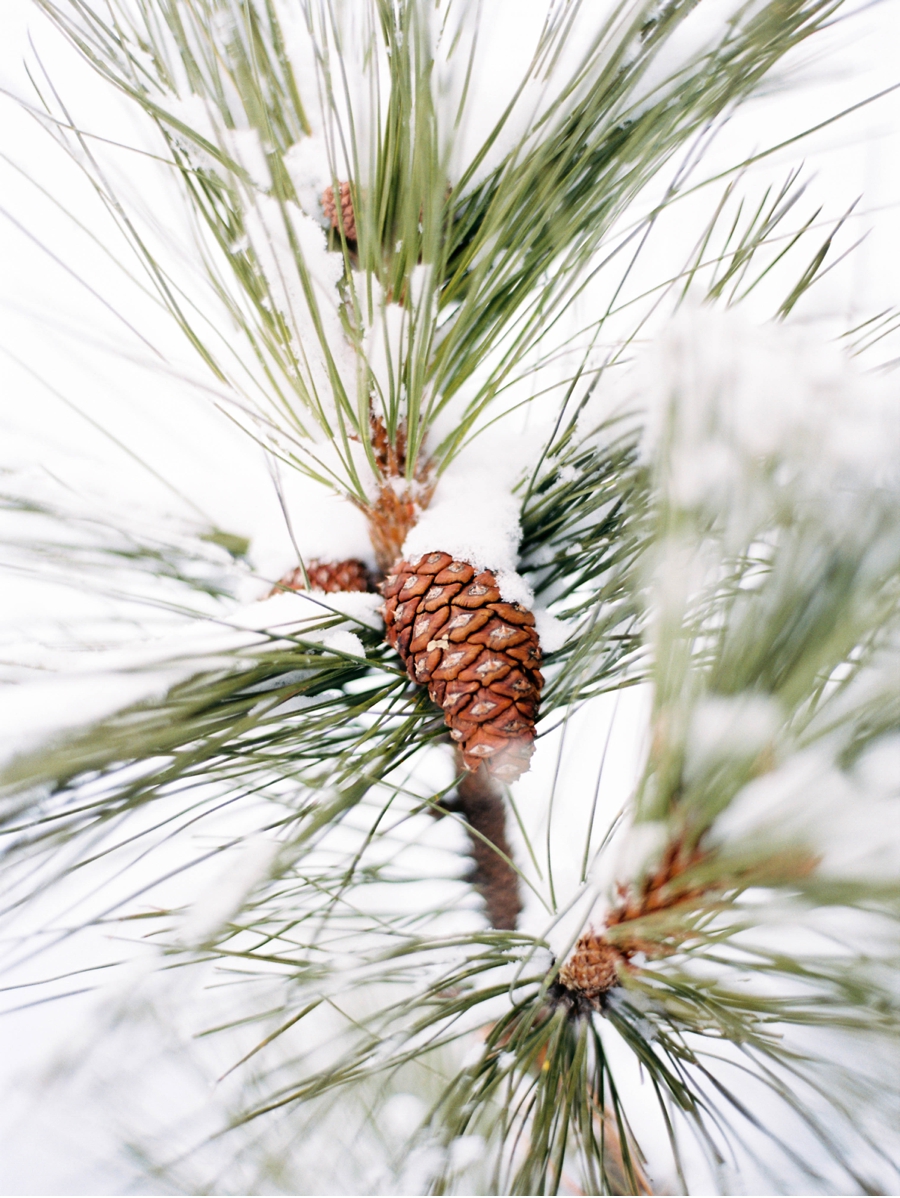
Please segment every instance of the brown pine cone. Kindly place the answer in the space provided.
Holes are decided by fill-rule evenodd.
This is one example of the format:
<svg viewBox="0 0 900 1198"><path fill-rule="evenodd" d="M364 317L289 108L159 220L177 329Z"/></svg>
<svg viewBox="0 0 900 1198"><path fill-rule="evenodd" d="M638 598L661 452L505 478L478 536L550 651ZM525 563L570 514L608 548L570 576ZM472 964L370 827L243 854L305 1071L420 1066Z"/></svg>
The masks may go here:
<svg viewBox="0 0 900 1198"><path fill-rule="evenodd" d="M357 232L349 182L340 182L339 187L340 213L339 219L333 186L327 187L323 193L322 200L323 213L330 222L335 231L342 227L347 240L356 242Z"/></svg>
<svg viewBox="0 0 900 1198"><path fill-rule="evenodd" d="M607 993L619 983L619 969L627 960L626 956L600 934L590 929L579 938L572 954L559 971L558 982L565 990L596 1008L600 1007Z"/></svg>
<svg viewBox="0 0 900 1198"><path fill-rule="evenodd" d="M363 562L357 559L349 559L334 563L312 559L308 564L306 570L310 587L330 593L347 592L366 592L375 590L371 574ZM302 591L307 589L302 567L298 567L282 578L270 592L269 596L288 590Z"/></svg>
<svg viewBox="0 0 900 1198"><path fill-rule="evenodd" d="M503 781L514 781L527 769L533 750L534 730L543 678L539 670L541 653L533 615L519 604L503 602L494 574L487 570L477 575L472 565L440 551L424 555L418 562L398 561L380 587L386 601L383 608L388 642L398 650L414 682L428 685L431 698L443 708L451 736L460 748L466 768L475 771L484 760L491 774Z"/></svg>
<svg viewBox="0 0 900 1198"><path fill-rule="evenodd" d="M662 925L659 932L642 935L629 928L631 924L663 911L673 911L680 907L689 912L696 902L714 891L716 883L696 884L685 883L683 878L709 857L706 850L686 844L683 836L676 836L666 847L656 868L633 886L617 886L618 902L606 916L604 929L599 933L589 927L578 940L572 954L559 971L557 982L562 994L558 996L575 1003L601 1009L608 991L618 984L619 972L630 967L634 957L641 952L650 958L669 956L693 934L694 922L689 919L679 928Z"/></svg>

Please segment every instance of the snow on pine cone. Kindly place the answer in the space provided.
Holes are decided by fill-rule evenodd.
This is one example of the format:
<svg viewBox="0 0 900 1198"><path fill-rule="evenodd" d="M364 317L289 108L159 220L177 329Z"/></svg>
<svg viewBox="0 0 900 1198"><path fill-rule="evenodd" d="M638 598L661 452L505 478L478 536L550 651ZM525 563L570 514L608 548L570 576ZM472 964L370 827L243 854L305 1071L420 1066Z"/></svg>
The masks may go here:
<svg viewBox="0 0 900 1198"><path fill-rule="evenodd" d="M345 592L367 592L374 589L370 572L363 562L357 559L349 559L338 562L324 562L313 558L308 564L306 570L310 588L332 593ZM279 581L269 594L274 595L285 590L301 591L307 589L302 567L297 567Z"/></svg>
<svg viewBox="0 0 900 1198"><path fill-rule="evenodd" d="M414 682L428 685L431 698L443 709L450 733L462 752L465 767L475 771L484 760L490 772L501 781L513 781L527 769L533 750L534 730L543 678L539 670L541 653L533 614L517 603L503 602L494 574L487 570L477 574L472 565L442 552L433 552L414 562L399 560L381 585L388 642L398 650Z"/></svg>

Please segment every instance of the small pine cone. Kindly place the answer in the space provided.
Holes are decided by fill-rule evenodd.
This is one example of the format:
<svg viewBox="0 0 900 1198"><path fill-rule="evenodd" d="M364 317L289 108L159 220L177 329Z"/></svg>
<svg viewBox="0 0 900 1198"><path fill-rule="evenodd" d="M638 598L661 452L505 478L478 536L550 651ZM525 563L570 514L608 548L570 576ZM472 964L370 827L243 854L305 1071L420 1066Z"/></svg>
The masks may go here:
<svg viewBox="0 0 900 1198"><path fill-rule="evenodd" d="M349 559L339 562L323 562L313 558L307 565L306 573L311 588L331 593L346 592L366 592L374 590L373 580L369 571L363 562L357 559ZM302 567L298 567L282 578L269 594L274 595L287 589L298 591L307 590Z"/></svg>
<svg viewBox="0 0 900 1198"><path fill-rule="evenodd" d="M619 984L618 971L626 959L623 953L602 936L589 929L579 939L571 956L561 968L558 975L558 983L569 994L588 1003L595 1008L599 1008L605 995L614 987Z"/></svg>
<svg viewBox="0 0 900 1198"><path fill-rule="evenodd" d="M347 240L356 242L357 232L349 182L339 183L340 217L338 213L333 186L327 187L323 193L322 200L323 213L330 222L335 231L342 227Z"/></svg>
<svg viewBox="0 0 900 1198"><path fill-rule="evenodd" d="M492 775L503 781L514 781L527 769L533 750L534 730L543 678L539 670L541 652L532 614L519 604L503 602L494 574L487 570L477 575L471 564L436 551L414 563L398 561L382 584L387 641L398 650L414 682L428 685L431 698L443 708L450 734L461 750L466 768L475 771L483 760Z"/></svg>

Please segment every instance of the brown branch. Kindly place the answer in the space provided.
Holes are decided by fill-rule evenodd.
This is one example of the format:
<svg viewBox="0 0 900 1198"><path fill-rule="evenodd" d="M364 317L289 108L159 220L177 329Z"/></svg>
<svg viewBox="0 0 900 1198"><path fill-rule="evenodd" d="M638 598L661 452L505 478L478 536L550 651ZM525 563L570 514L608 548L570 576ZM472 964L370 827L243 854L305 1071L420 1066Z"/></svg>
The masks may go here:
<svg viewBox="0 0 900 1198"><path fill-rule="evenodd" d="M470 850L474 865L470 878L484 900L488 921L496 930L515 930L522 907L517 872L511 864L512 852L506 833L506 812L502 790L483 765L477 771L465 773L458 786L456 808L464 817L469 827Z"/></svg>

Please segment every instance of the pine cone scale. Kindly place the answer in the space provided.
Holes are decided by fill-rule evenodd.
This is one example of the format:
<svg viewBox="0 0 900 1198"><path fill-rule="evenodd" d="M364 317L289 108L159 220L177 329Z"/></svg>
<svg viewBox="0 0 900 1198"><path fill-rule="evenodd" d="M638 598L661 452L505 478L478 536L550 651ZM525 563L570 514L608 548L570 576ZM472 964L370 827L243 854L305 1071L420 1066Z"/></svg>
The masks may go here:
<svg viewBox="0 0 900 1198"><path fill-rule="evenodd" d="M542 656L532 614L518 604L504 602L494 574L486 570L477 573L470 563L453 559L449 554L434 552L415 562L401 561L387 574L382 587L387 638L400 654L413 681L428 686L431 698L442 707L453 740L460 746L465 766L473 771L485 760L491 773L503 780L513 781L527 768L533 748L534 727L543 679L538 668Z"/></svg>
<svg viewBox="0 0 900 1198"><path fill-rule="evenodd" d="M454 605L451 609L450 618L446 631L448 637L451 641L460 642L469 639L472 634L484 626L490 619L490 613L484 609L469 611L460 608Z"/></svg>
<svg viewBox="0 0 900 1198"><path fill-rule="evenodd" d="M501 694L514 700L522 700L524 696L531 693L532 685L517 667L502 679L497 681L492 688L496 693Z"/></svg>
<svg viewBox="0 0 900 1198"><path fill-rule="evenodd" d="M434 676L436 680L449 682L457 680L462 672L468 665L476 660L481 651L480 646L470 646L462 644L441 651L442 655L434 670ZM470 679L463 679L463 681L473 681Z"/></svg>
<svg viewBox="0 0 900 1198"><path fill-rule="evenodd" d="M465 608L480 608L500 600L500 592L497 587L484 580L485 574L478 576L456 596L455 602L457 606Z"/></svg>
<svg viewBox="0 0 900 1198"><path fill-rule="evenodd" d="M533 627L535 623L535 619L533 613L517 605L500 602L493 602L489 605L491 611L508 623Z"/></svg>
<svg viewBox="0 0 900 1198"><path fill-rule="evenodd" d="M483 628L470 635L469 639L474 643L480 643L492 649L509 651L513 647L529 640L528 634L523 628L509 625L498 618L493 616Z"/></svg>
<svg viewBox="0 0 900 1198"><path fill-rule="evenodd" d="M287 590L302 591L307 589L307 578L311 589L323 591L327 593L352 592L370 592L375 589L372 575L364 563L357 559L349 559L338 562L327 562L312 558L307 564L305 578L303 567L298 567L283 576L269 594L274 595Z"/></svg>
<svg viewBox="0 0 900 1198"><path fill-rule="evenodd" d="M477 684L466 683L457 680L446 683L439 681L433 683L433 697L446 711L455 710L459 711L465 706L471 696L479 689Z"/></svg>
<svg viewBox="0 0 900 1198"><path fill-rule="evenodd" d="M323 214L335 230L342 228L348 241L357 241L357 236L350 184L348 180L339 184L339 194L336 200L333 186L328 186L322 194L322 202Z"/></svg>
<svg viewBox="0 0 900 1198"><path fill-rule="evenodd" d="M415 617L413 628L413 635L410 645L410 651L415 653L425 649L430 650L436 635L447 621L449 616L448 609L444 608L433 611L428 611Z"/></svg>
<svg viewBox="0 0 900 1198"><path fill-rule="evenodd" d="M405 579L399 593L401 600L409 599L421 596L431 588L432 580L426 575L410 575Z"/></svg>
<svg viewBox="0 0 900 1198"><path fill-rule="evenodd" d="M390 599L397 595L405 580L405 575L394 573L389 573L384 578L381 585L381 592L385 599Z"/></svg>
<svg viewBox="0 0 900 1198"><path fill-rule="evenodd" d="M425 594L421 605L427 611L432 612L445 607L449 601L455 597L461 588L460 584L433 585Z"/></svg>
<svg viewBox="0 0 900 1198"><path fill-rule="evenodd" d="M482 689L474 695L474 700L468 706L465 718L479 722L484 722L495 718L511 706L511 702L501 697L495 697L490 691Z"/></svg>
<svg viewBox="0 0 900 1198"><path fill-rule="evenodd" d="M477 660L459 675L465 681L476 681L487 684L501 679L510 672L514 664L508 661L503 655L484 650L477 646L481 651Z"/></svg>
<svg viewBox="0 0 900 1198"><path fill-rule="evenodd" d="M473 567L468 563L451 561L448 567L444 568L435 575L435 583L440 585L457 582L464 585L472 580L475 572Z"/></svg>
<svg viewBox="0 0 900 1198"><path fill-rule="evenodd" d="M435 576L453 564L453 557L449 554L438 552L423 556L414 567L409 567L410 572L420 575Z"/></svg>

